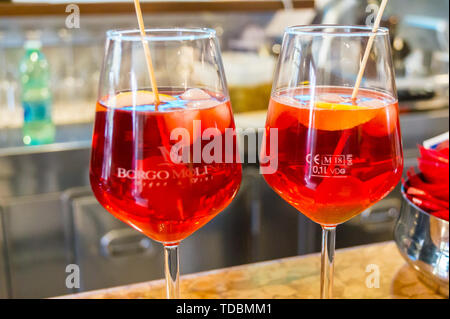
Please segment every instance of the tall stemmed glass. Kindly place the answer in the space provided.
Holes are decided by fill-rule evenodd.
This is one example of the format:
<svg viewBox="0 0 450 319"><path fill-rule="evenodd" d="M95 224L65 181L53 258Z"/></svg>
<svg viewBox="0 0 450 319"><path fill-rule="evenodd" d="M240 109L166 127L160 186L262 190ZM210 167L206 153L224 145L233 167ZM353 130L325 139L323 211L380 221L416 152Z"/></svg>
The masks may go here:
<svg viewBox="0 0 450 319"><path fill-rule="evenodd" d="M241 181L241 166L237 157L234 123L218 43L213 29L151 29L146 31L146 35L143 39L138 30L108 31L96 112L90 168L91 186L98 201L113 215L154 240L163 243L165 250L165 268L168 298L179 298L179 273L178 246L180 242L208 222L229 204L237 192ZM154 74L157 80L160 104L151 88L143 43L147 43L152 54Z"/></svg>
<svg viewBox="0 0 450 319"><path fill-rule="evenodd" d="M403 166L403 158L398 113L398 107L388 30L381 28L373 34L369 27L320 25L291 27L286 30L275 76L266 124L265 141L261 156L263 164L269 148L278 148L277 155L269 159L277 164L275 169L264 174L265 180L279 195L305 215L322 226L321 298L332 298L335 237L336 226L348 220L383 198L395 187L401 177ZM352 99L353 88L368 41L372 35L374 42L356 98Z"/></svg>

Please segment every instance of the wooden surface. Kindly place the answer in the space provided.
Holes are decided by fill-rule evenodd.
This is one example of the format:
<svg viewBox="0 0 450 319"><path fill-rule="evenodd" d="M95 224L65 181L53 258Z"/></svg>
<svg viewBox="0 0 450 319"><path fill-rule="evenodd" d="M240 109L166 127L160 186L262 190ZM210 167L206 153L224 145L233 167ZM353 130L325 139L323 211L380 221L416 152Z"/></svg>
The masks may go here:
<svg viewBox="0 0 450 319"><path fill-rule="evenodd" d="M181 298L196 298L244 298L319 298L320 257L318 254L304 256L294 257L228 268L183 276L181 278ZM377 298L444 298L433 291L419 281L414 271L404 261L393 242L356 247L337 251L336 258L334 292L336 298ZM149 282L65 296L61 298L165 298L165 288L163 279ZM376 280L376 271L379 272L379 281ZM375 287L369 288L368 283Z"/></svg>
<svg viewBox="0 0 450 319"><path fill-rule="evenodd" d="M223 11L268 11L279 10L284 8L281 1L269 0L216 0L212 1L162 1L142 2L141 6L144 13L175 12ZM17 3L13 4L9 3L0 3L0 16L25 16L48 15L68 15L65 11L67 4L47 4ZM111 3L78 3L81 14L127 14L134 13L134 8L132 0L127 2ZM314 0L293 0L293 7L297 9L300 8L314 8Z"/></svg>

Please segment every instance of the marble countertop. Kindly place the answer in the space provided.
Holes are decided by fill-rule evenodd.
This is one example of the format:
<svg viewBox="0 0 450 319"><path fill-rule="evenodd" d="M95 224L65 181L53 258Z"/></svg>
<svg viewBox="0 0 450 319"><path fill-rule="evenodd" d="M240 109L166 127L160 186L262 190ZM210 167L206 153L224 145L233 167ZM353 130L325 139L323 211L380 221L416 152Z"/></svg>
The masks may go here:
<svg viewBox="0 0 450 319"><path fill-rule="evenodd" d="M254 298L301 298L319 298L320 259L320 254L312 254L303 256L293 257L227 268L182 276L180 284L181 290L181 298L222 298L226 299L233 298L239 299ZM381 298L385 299L418 298L422 299L437 298L445 298L430 289L417 279L415 271L407 265L399 253L394 242L381 243L337 250L336 257L334 287L334 298ZM165 298L165 284L163 279L153 281L94 291L64 296L59 298L93 298L98 299L109 298Z"/></svg>

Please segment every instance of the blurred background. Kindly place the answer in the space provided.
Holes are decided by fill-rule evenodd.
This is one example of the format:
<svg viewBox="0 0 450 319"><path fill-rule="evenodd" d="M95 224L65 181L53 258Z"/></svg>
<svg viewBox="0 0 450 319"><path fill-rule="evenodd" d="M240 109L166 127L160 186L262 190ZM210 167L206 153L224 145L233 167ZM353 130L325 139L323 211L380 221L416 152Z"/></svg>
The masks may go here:
<svg viewBox="0 0 450 319"><path fill-rule="evenodd" d="M0 1L0 298L28 298L47 297L162 278L163 248L114 218L103 209L93 196L89 186L88 171L91 137L100 68L103 56L106 29L137 28L132 1L76 1L77 7L68 6L72 1ZM284 28L290 25L311 24L365 24L379 1L365 0L301 0L267 1L261 0L181 1L141 1L146 27L213 27L219 36L232 105L239 127L263 127L270 93L273 73L279 52ZM242 185L237 197L228 208L181 245L181 270L183 274L265 260L311 253L320 251L320 228L290 206L270 189L259 174L257 164L246 162ZM382 24L390 29L400 107L406 167L415 166L416 146L426 139L448 131L449 0L391 0L385 12ZM397 188L385 199L345 224L338 227L337 248L390 240L401 202L400 192ZM65 287L66 265L73 263L80 265L81 286L78 290ZM39 64L40 81L31 85L27 80L30 60ZM42 105L42 114L28 114L27 105L38 100ZM36 137L33 126L38 122L45 126L44 134ZM79 10L79 24L71 15ZM39 55L28 55L30 49L37 49ZM257 150L245 149L250 158ZM40 93L36 96L33 92L37 85Z"/></svg>

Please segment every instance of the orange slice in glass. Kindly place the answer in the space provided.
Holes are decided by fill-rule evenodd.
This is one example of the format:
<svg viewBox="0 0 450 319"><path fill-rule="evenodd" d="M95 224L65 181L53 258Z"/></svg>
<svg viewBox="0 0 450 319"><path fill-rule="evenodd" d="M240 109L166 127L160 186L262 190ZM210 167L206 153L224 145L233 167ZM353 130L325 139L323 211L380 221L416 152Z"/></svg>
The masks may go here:
<svg viewBox="0 0 450 319"><path fill-rule="evenodd" d="M374 108L357 105L353 105L339 104L327 102L316 102L315 107L310 109L308 108L300 108L299 120L303 125L317 129L330 131L345 130L358 126L367 122L374 118L382 108Z"/></svg>

